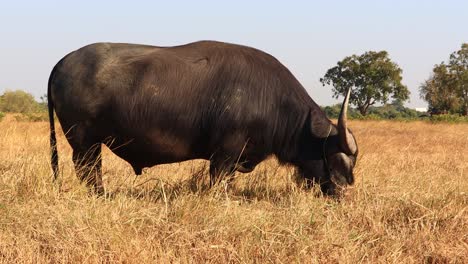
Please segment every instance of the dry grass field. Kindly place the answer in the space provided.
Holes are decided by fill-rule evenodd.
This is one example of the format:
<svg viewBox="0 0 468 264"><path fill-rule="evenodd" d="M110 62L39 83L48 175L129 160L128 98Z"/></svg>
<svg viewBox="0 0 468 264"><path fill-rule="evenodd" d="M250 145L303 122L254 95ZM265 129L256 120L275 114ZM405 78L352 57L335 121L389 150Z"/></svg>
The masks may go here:
<svg viewBox="0 0 468 264"><path fill-rule="evenodd" d="M280 166L272 159L262 163L252 174L236 174L236 180L227 188L222 184L210 190L205 187L208 181L206 161L193 161L149 168L139 177L134 176L132 168L106 149L103 163L105 186L110 195L106 198L89 195L75 177L71 160L71 149L61 133L58 138L61 174L60 185L52 183L49 155L48 124L44 122L19 122L7 117L0 124L0 262L9 263L65 262L186 263L411 263L468 263L468 124L434 124L422 122L354 121L349 124L358 139L360 155L356 169L356 183L341 200L323 197L316 191L306 191L296 186L294 169Z"/></svg>

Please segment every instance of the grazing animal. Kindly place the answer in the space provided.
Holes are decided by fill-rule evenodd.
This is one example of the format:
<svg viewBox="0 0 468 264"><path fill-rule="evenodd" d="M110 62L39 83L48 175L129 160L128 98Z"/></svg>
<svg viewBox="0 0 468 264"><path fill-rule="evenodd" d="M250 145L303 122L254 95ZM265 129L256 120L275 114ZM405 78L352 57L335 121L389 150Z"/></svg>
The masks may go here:
<svg viewBox="0 0 468 264"><path fill-rule="evenodd" d="M99 43L89 45L72 52L59 61L51 72L48 85L48 105L50 121L52 166L55 179L58 174L58 158L53 114L54 110L73 152L73 160L78 177L99 193L104 193L101 168L101 144L107 145L111 151L129 163L136 174L140 175L145 167L194 159L210 160L210 179L212 184L219 180L220 175L228 175L236 171L245 173L253 171L256 165L272 154L282 163L296 166L301 175L312 182L320 184L322 192L334 195L337 186L345 186L354 182L353 170L358 152L355 138L347 127L346 119L350 89L346 95L337 125L333 124L288 69L271 55L251 47L212 41L201 41L180 46L164 47L131 44Z"/></svg>

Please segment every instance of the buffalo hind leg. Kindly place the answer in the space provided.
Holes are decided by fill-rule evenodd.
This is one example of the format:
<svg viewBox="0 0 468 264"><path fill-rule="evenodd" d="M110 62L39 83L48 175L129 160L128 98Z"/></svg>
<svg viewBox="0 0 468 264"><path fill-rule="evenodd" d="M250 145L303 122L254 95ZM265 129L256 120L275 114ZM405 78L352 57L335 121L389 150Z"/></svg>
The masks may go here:
<svg viewBox="0 0 468 264"><path fill-rule="evenodd" d="M101 144L95 144L88 148L78 148L73 150L73 161L75 166L75 170L78 178L94 191L96 194L100 195L104 194L104 190L102 180L102 171L101 148Z"/></svg>

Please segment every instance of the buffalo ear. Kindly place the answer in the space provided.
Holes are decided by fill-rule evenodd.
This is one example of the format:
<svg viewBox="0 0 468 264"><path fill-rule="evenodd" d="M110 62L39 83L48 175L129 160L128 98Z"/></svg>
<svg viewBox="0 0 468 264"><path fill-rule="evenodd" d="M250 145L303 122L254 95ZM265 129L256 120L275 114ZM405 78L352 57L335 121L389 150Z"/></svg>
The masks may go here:
<svg viewBox="0 0 468 264"><path fill-rule="evenodd" d="M347 112L351 90L351 88L349 88L346 95L342 105L337 127L340 140L340 144L346 154L351 155L355 154L357 150L356 142L355 141L353 136L349 131L347 127Z"/></svg>

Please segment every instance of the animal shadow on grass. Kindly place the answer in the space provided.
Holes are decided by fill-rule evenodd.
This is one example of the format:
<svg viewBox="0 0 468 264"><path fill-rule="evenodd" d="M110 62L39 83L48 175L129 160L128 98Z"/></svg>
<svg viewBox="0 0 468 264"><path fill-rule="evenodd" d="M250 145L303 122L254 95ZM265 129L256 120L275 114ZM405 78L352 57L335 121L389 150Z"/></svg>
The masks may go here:
<svg viewBox="0 0 468 264"><path fill-rule="evenodd" d="M302 192L306 192L316 197L322 196L319 187L308 188L304 182L300 180L296 174L292 174L283 184L273 186L271 181L267 181L266 176L276 177L275 173L270 172L266 173L261 171L254 174L244 174L236 173L233 177L226 176L221 178L214 186L210 186L210 182L207 165L193 168L190 177L184 180L174 183L169 183L155 176L135 184L128 188L119 188L115 191L106 195L106 198L112 198L119 194L122 194L132 198L156 202L161 201L165 203L169 203L181 196L192 195L203 197L208 197L221 200L235 200L247 203L265 200L274 203L281 203L286 200L292 195Z"/></svg>
<svg viewBox="0 0 468 264"><path fill-rule="evenodd" d="M239 186L235 186L229 189L231 196L241 199L247 202L263 201L267 201L274 204L280 204L285 201L289 201L292 195L304 194L311 195L315 197L322 197L324 196L318 185L308 182L295 171L282 176L278 172L278 168L274 169L270 168L267 172L261 170L253 175L246 175L244 179L244 183ZM272 180L268 181L268 176L278 180Z"/></svg>
<svg viewBox="0 0 468 264"><path fill-rule="evenodd" d="M201 165L191 168L190 176L183 180L175 182L169 182L156 175L138 182L139 176L135 176L133 183L128 184L133 174L129 174L123 177L121 181L115 184L112 191L107 191L101 195L89 190L88 194L92 196L96 195L104 199L115 199L118 195L123 195L130 198L154 202L160 202L169 203L175 200L179 197L189 195L203 197L208 197L219 200L233 200L245 203L249 203L259 201L267 201L274 204L280 204L289 199L292 195L296 195L302 192L317 198L331 198L339 202L341 197L324 195L320 190L319 184L312 184L300 176L296 172L281 176L277 169L271 167L267 170L261 169L257 172L246 174L237 173L232 176L224 175L214 186L210 186L210 179L207 165ZM268 177L275 179L268 181Z"/></svg>
<svg viewBox="0 0 468 264"><path fill-rule="evenodd" d="M204 195L210 192L209 179L206 166L199 166L201 167L192 168L191 175L188 179L173 183L169 183L161 179L157 175L141 182L134 182L130 187L120 188L110 193L106 193L106 198L112 198L119 194L122 194L135 199L147 200L154 202L160 201L169 202L174 200L182 194Z"/></svg>

